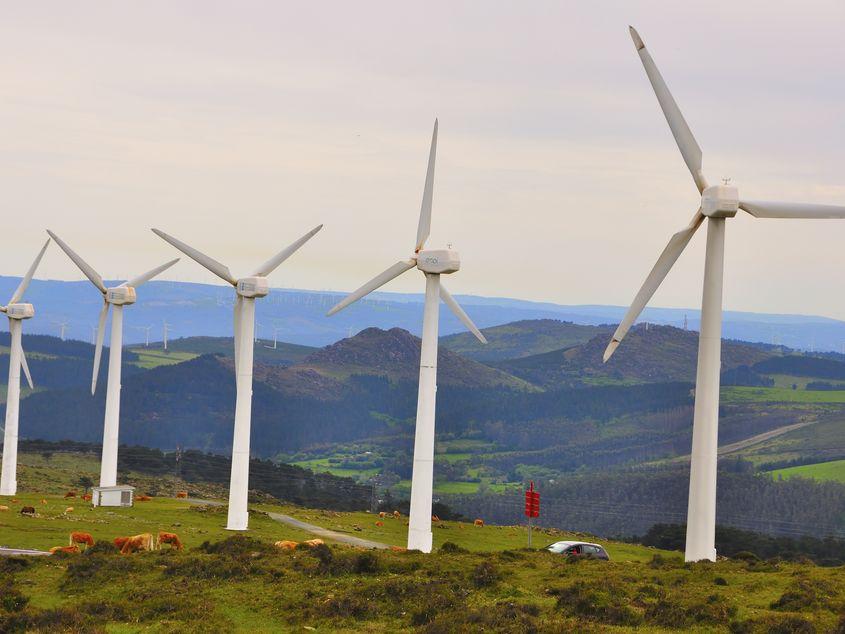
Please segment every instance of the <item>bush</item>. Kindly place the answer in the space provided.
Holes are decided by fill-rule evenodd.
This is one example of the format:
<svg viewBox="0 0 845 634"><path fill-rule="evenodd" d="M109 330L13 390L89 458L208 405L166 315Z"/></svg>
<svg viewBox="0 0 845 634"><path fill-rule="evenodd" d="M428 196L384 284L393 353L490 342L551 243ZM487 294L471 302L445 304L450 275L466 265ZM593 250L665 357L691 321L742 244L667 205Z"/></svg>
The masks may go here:
<svg viewBox="0 0 845 634"><path fill-rule="evenodd" d="M839 607L838 594L831 584L825 581L802 578L797 580L780 598L770 604L771 609L793 612L805 610L817 610L822 609L835 610Z"/></svg>
<svg viewBox="0 0 845 634"><path fill-rule="evenodd" d="M0 609L9 612L18 612L24 609L30 600L15 588L10 579L4 583L0 584Z"/></svg>
<svg viewBox="0 0 845 634"><path fill-rule="evenodd" d="M599 582L595 588L583 581L577 581L569 587L556 591L558 597L556 607L569 614L580 616L607 624L616 625L636 626L642 623L642 615L629 605L628 597L623 588L606 582Z"/></svg>
<svg viewBox="0 0 845 634"><path fill-rule="evenodd" d="M465 553L470 552L466 549L452 542L447 541L439 548L440 552L452 554Z"/></svg>
<svg viewBox="0 0 845 634"><path fill-rule="evenodd" d="M380 561L377 554L370 552L356 554L354 562L354 571L359 574L372 574L378 572L380 565Z"/></svg>
<svg viewBox="0 0 845 634"><path fill-rule="evenodd" d="M499 571L493 563L489 561L482 561L473 571L471 575L472 583L478 588L485 588L490 587L496 584L500 577Z"/></svg>

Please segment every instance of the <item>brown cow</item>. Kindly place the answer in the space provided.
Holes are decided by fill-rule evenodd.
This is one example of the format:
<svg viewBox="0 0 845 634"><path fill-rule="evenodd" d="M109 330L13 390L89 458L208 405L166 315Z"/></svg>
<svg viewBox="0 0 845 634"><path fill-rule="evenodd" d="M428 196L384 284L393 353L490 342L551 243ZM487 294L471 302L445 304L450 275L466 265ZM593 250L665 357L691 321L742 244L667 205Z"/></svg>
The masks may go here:
<svg viewBox="0 0 845 634"><path fill-rule="evenodd" d="M152 551L154 546L152 534L148 533L141 534L129 537L123 545L121 549L121 554L129 554L138 551Z"/></svg>
<svg viewBox="0 0 845 634"><path fill-rule="evenodd" d="M283 550L293 550L297 547L298 543L294 541L288 540L275 541L274 546Z"/></svg>
<svg viewBox="0 0 845 634"><path fill-rule="evenodd" d="M307 540L301 543L308 548L315 548L318 546L326 544L322 539L316 538L315 539Z"/></svg>
<svg viewBox="0 0 845 634"><path fill-rule="evenodd" d="M36 512L35 508L31 506L23 506L20 511L21 515L31 516L35 516Z"/></svg>
<svg viewBox="0 0 845 634"><path fill-rule="evenodd" d="M64 512L66 514L71 513L74 511L74 507L67 507Z"/></svg>
<svg viewBox="0 0 845 634"><path fill-rule="evenodd" d="M188 492L186 491L178 491L176 494L176 498L187 498L188 496Z"/></svg>
<svg viewBox="0 0 845 634"><path fill-rule="evenodd" d="M114 538L113 543L118 550L121 550L126 543L129 539L129 537L118 537Z"/></svg>
<svg viewBox="0 0 845 634"><path fill-rule="evenodd" d="M393 513L393 515L395 519L399 519L401 516L400 512L397 510L396 509Z"/></svg>
<svg viewBox="0 0 845 634"><path fill-rule="evenodd" d="M479 518L474 520L474 526L478 527L482 527L484 526L484 522L483 520Z"/></svg>
<svg viewBox="0 0 845 634"><path fill-rule="evenodd" d="M380 513L379 511L379 516L381 519L385 519L386 517L386 512L382 511Z"/></svg>
<svg viewBox="0 0 845 634"><path fill-rule="evenodd" d="M10 510L8 506L4 505L0 505L0 511L8 511Z"/></svg>
<svg viewBox="0 0 845 634"><path fill-rule="evenodd" d="M71 546L79 544L83 544L87 547L90 546L94 546L94 540L91 534L86 532L71 532L69 538L69 545Z"/></svg>
<svg viewBox="0 0 845 634"><path fill-rule="evenodd" d="M135 497L135 501L149 501L153 498L152 497L147 495L140 495Z"/></svg>
<svg viewBox="0 0 845 634"><path fill-rule="evenodd" d="M383 527L384 523L383 522L379 520L380 521L376 521L375 524L376 527Z"/></svg>
<svg viewBox="0 0 845 634"><path fill-rule="evenodd" d="M156 542L156 549L161 549L161 544L169 544L172 549L183 550L183 545L177 534L168 532L160 531L158 534Z"/></svg>
<svg viewBox="0 0 845 634"><path fill-rule="evenodd" d="M432 515L431 520L433 522L439 522L441 521L438 515Z"/></svg>
<svg viewBox="0 0 845 634"><path fill-rule="evenodd" d="M65 499L69 498L73 498L77 496L77 495L76 491L69 491L65 493L64 496Z"/></svg>
<svg viewBox="0 0 845 634"><path fill-rule="evenodd" d="M82 500L85 501L91 501L92 499L92 495L87 493L82 496Z"/></svg>
<svg viewBox="0 0 845 634"><path fill-rule="evenodd" d="M52 555L57 552L78 554L80 551L77 545L72 545L70 546L58 546L50 548L49 551Z"/></svg>
<svg viewBox="0 0 845 634"><path fill-rule="evenodd" d="M48 504L47 503L47 500L42 498L41 500L41 504L44 505Z"/></svg>

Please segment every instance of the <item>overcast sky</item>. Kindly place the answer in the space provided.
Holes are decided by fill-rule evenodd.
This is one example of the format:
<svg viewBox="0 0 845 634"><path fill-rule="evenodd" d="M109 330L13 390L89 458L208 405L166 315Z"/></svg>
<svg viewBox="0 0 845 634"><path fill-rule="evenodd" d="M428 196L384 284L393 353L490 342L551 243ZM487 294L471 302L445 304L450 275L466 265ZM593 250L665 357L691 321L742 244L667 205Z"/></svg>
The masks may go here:
<svg viewBox="0 0 845 634"><path fill-rule="evenodd" d="M272 286L350 290L413 250L431 128L436 115L441 120L431 247L453 244L461 253L463 269L449 280L450 291L567 303L628 304L670 235L689 222L699 198L628 36L627 24L637 25L703 149L705 172L712 183L729 176L745 198L845 203L845 2L707 2L495 2L355 3L204 2L73 2L6 3L0 23L0 188L7 223L0 236L2 274L22 275L51 227L106 277L133 276L172 257L175 251L148 230L154 225L183 239L244 274L319 222L326 228L270 278ZM812 313L845 319L845 221L755 220L740 212L727 233L725 307L737 310ZM654 306L698 306L705 232L700 231L652 302ZM50 249L38 277L77 279L81 276L57 248ZM170 280L216 281L190 260L174 267ZM422 276L406 275L383 290L423 291Z"/></svg>

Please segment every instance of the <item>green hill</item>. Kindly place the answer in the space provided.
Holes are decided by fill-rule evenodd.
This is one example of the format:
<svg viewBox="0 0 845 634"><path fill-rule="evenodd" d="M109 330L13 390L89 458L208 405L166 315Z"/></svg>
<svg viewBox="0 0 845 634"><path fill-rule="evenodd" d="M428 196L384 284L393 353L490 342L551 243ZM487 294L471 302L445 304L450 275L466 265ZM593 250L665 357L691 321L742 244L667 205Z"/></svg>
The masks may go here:
<svg viewBox="0 0 845 634"><path fill-rule="evenodd" d="M612 327L582 325L550 319L519 321L483 329L488 344L482 344L470 333L460 333L442 337L439 344L452 351L477 361L489 362L526 357L586 343L592 338L602 334L611 335Z"/></svg>

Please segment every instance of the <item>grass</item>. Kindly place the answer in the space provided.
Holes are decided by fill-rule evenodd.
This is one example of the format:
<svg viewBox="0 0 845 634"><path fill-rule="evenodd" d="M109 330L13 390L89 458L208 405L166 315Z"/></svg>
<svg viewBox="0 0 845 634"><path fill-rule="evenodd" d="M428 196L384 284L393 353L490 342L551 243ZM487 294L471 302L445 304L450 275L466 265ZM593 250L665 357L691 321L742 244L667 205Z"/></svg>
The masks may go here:
<svg viewBox="0 0 845 634"><path fill-rule="evenodd" d="M131 348L130 352L136 354L138 358L133 364L144 369L152 369L160 366L173 365L196 358L198 354L190 352L165 350L141 347L139 348Z"/></svg>
<svg viewBox="0 0 845 634"><path fill-rule="evenodd" d="M793 477L800 477L818 480L841 482L845 484L845 460L836 460L832 461L798 466L774 470L769 473L774 477L781 477L785 479Z"/></svg>
<svg viewBox="0 0 845 634"><path fill-rule="evenodd" d="M789 388L735 387L722 387L721 392L721 402L726 403L749 403L758 402L763 403L767 402L774 403L778 402L791 403L845 403L845 390L839 391L821 391L793 390Z"/></svg>
<svg viewBox="0 0 845 634"><path fill-rule="evenodd" d="M13 510L0 513L0 543L39 548L66 543L69 530L89 531L99 540L162 529L180 533L187 549L121 556L106 549L88 554L39 558L0 558L0 631L169 632L254 632L318 630L368 633L386 631L613 632L681 630L685 631L786 632L835 631L845 597L845 579L840 568L819 568L809 563L722 561L715 564L683 564L681 554L601 539L613 561L574 561L539 550L525 550L526 532L523 526L474 526L470 523L440 522L433 526L435 552L429 555L411 552L369 551L338 545L282 552L270 545L279 538L300 541L309 535L271 520L265 512L277 511L332 530L398 546L406 544L407 520L361 512L342 513L268 503L251 505L250 530L246 535L224 531L225 509L195 510L182 500L157 498L128 509L92 509L76 498L73 513L63 513L68 503L59 496L28 490L18 497ZM26 464L21 480L25 488L46 482L51 476L56 488L96 465L94 456L24 456ZM535 533L535 547L566 538L595 539L550 528ZM38 517L27 518L14 511L25 503L38 507Z"/></svg>

